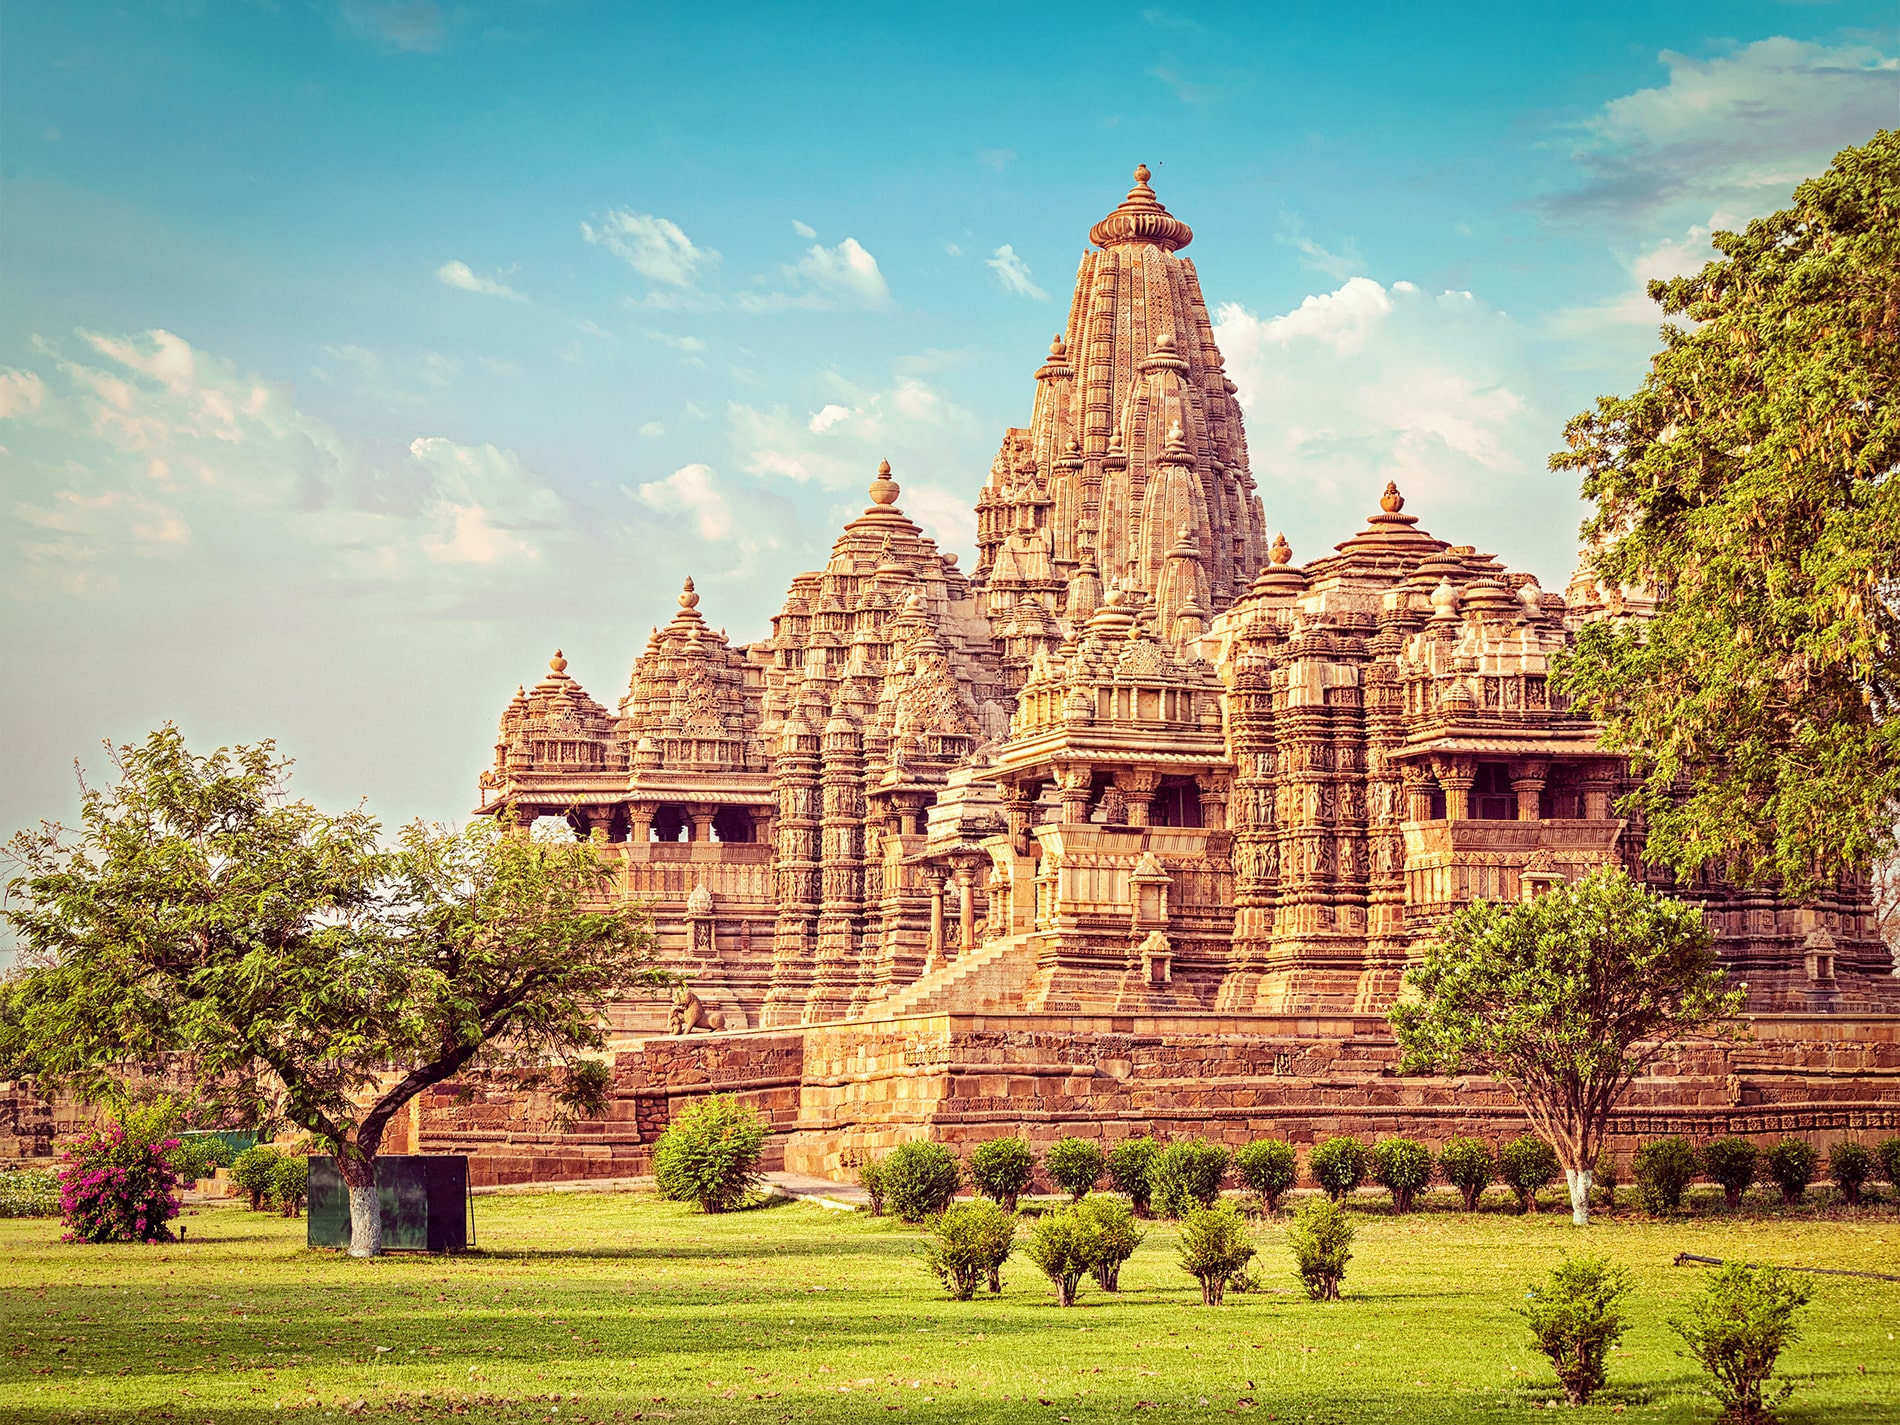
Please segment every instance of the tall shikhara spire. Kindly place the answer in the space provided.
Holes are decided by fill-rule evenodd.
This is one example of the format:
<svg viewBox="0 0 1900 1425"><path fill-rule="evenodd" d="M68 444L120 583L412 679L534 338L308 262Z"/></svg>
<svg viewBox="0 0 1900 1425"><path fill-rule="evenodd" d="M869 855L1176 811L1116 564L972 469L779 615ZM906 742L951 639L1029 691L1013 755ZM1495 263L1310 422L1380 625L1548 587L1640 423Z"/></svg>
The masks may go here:
<svg viewBox="0 0 1900 1425"><path fill-rule="evenodd" d="M1235 385L1226 377L1193 264L1177 254L1192 241L1192 231L1158 202L1142 165L1124 202L1089 230L1095 248L1082 257L1066 331L1056 337L1040 370L1030 426L1008 429L978 504L978 574L986 580L991 618L1022 622L1022 606L1036 602L1071 627L1094 608L1105 588L1118 584L1130 600L1152 599L1155 623L1164 638L1230 606L1267 560L1264 518L1250 470Z"/></svg>

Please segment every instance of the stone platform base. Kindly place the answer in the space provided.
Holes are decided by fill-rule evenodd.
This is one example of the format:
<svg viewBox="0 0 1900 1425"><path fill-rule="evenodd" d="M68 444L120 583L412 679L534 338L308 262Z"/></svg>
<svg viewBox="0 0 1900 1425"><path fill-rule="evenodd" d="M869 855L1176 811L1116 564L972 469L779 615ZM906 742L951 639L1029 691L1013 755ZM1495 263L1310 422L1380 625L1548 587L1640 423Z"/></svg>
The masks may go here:
<svg viewBox="0 0 1900 1425"><path fill-rule="evenodd" d="M476 1186L567 1178L625 1177L650 1172L651 1145L682 1106L713 1092L736 1094L772 1126L766 1168L845 1182L863 1160L911 1138L943 1141L964 1156L986 1139L1018 1133L1039 1148L1061 1136L1178 1138L1197 1135L1234 1145L1262 1136L1284 1137L1302 1148L1334 1134L1414 1136L1435 1148L1456 1134L1501 1141L1529 1126L1507 1091L1490 1080L1400 1076L1396 1046L1382 1015L1090 1015L925 1013L909 1017L641 1041L616 1056L613 1104L604 1120L553 1133L545 1100L490 1077L442 1085L416 1104L411 1151L469 1153ZM1630 1088L1615 1120L1612 1148L1625 1155L1641 1140L1679 1132L1699 1141L1736 1132L1766 1142L1793 1132L1824 1146L1841 1137L1877 1138L1900 1131L1900 1017L1784 1014L1753 1017L1751 1043L1686 1043Z"/></svg>

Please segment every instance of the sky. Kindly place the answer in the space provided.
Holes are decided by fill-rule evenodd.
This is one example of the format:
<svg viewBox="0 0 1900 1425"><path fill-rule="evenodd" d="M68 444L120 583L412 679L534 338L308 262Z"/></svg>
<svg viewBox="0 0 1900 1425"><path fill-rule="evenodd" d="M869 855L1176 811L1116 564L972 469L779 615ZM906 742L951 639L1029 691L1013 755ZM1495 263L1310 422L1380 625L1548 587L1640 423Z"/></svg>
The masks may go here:
<svg viewBox="0 0 1900 1425"><path fill-rule="evenodd" d="M1546 469L1570 415L1640 382L1661 320L1643 285L1706 261L1709 234L1786 205L1795 184L1898 117L1900 52L1890 3L1028 5L677 5L351 0L62 5L0 8L0 740L0 835L75 809L74 759L99 776L102 750L173 720L196 748L273 738L297 763L293 789L327 807L365 803L389 822L466 816L508 697L560 646L587 690L610 707L687 574L735 642L764 637L792 574L816 566L888 457L906 510L971 564L972 505L1006 426L1028 424L1035 367L1062 325L1086 233L1148 162L1160 200L1194 228L1193 258L1241 399L1266 518L1305 560L1352 534L1394 478L1426 528L1564 586L1582 513L1572 480Z"/></svg>

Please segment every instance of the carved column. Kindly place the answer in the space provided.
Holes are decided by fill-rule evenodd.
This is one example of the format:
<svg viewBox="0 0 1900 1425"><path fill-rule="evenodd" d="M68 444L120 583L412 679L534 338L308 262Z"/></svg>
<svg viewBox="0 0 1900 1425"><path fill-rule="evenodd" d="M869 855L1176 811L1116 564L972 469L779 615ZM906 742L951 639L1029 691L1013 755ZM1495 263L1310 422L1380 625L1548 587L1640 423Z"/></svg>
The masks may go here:
<svg viewBox="0 0 1900 1425"><path fill-rule="evenodd" d="M1608 773L1593 767L1584 773L1581 783L1584 819L1608 820L1612 815L1611 805L1612 781Z"/></svg>
<svg viewBox="0 0 1900 1425"><path fill-rule="evenodd" d="M777 901L771 985L760 1017L763 1025L798 1023L810 982L820 898L819 791L820 739L814 728L796 713L785 724L772 769L778 804L775 870Z"/></svg>
<svg viewBox="0 0 1900 1425"><path fill-rule="evenodd" d="M959 957L967 955L975 949L974 872L970 866L959 866L956 872L959 900Z"/></svg>
<svg viewBox="0 0 1900 1425"><path fill-rule="evenodd" d="M1432 789L1435 779L1430 768L1420 763L1405 763L1401 769L1406 791L1408 821L1421 822L1431 820L1432 804Z"/></svg>
<svg viewBox="0 0 1900 1425"><path fill-rule="evenodd" d="M713 806L705 804L690 804L685 808L690 824L689 838L692 842L699 843L709 842L712 838L712 826L715 810Z"/></svg>
<svg viewBox="0 0 1900 1425"><path fill-rule="evenodd" d="M1523 759L1511 763L1511 784L1517 798L1517 819L1523 821L1540 820L1541 796L1549 771L1549 761L1538 759Z"/></svg>
<svg viewBox="0 0 1900 1425"><path fill-rule="evenodd" d="M1061 803L1061 822L1066 825L1086 824L1088 818L1092 770L1088 764L1065 764L1055 767L1056 780Z"/></svg>
<svg viewBox="0 0 1900 1425"><path fill-rule="evenodd" d="M927 955L924 972L929 973L943 965L945 954L945 872L931 866L924 873L930 888L930 924Z"/></svg>
<svg viewBox="0 0 1900 1425"><path fill-rule="evenodd" d="M1470 818L1470 793L1476 777L1476 760L1468 757L1434 758L1433 766L1437 779L1444 790L1446 805L1447 820L1464 820Z"/></svg>
<svg viewBox="0 0 1900 1425"><path fill-rule="evenodd" d="M821 805L821 909L817 924L817 950L811 990L802 1017L808 1023L840 1017L847 1011L858 964L865 901L864 810L861 731L849 717L839 713L826 724L822 738Z"/></svg>
<svg viewBox="0 0 1900 1425"><path fill-rule="evenodd" d="M1037 802L1041 792L1041 782L1009 782L1003 786L1003 798L1012 848L1017 856L1030 855L1030 842Z"/></svg>
<svg viewBox="0 0 1900 1425"><path fill-rule="evenodd" d="M1144 827L1150 825L1152 802L1161 777L1158 772L1142 769L1130 770L1118 770L1114 775L1114 785L1122 793L1127 809L1127 824L1132 827Z"/></svg>
<svg viewBox="0 0 1900 1425"><path fill-rule="evenodd" d="M1195 782L1198 789L1202 828L1212 831L1223 831L1227 829L1228 777L1221 773L1204 772L1196 775Z"/></svg>

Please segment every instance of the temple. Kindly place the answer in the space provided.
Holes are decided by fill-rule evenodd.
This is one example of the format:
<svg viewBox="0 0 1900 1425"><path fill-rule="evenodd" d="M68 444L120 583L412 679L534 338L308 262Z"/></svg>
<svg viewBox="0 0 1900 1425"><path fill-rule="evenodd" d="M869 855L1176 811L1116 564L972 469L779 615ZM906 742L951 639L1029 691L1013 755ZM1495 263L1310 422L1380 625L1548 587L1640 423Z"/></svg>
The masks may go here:
<svg viewBox="0 0 1900 1425"><path fill-rule="evenodd" d="M1368 491L1365 527L1304 563L1270 528L1183 224L1154 195L1144 166L1123 202L1091 229L1065 326L1036 370L1028 426L1008 429L976 499L977 560L967 573L902 512L900 485L885 464L822 569L796 577L765 639L737 645L707 623L691 579L637 661L612 713L568 676L563 656L506 707L479 812L564 820L617 860L622 894L650 906L662 952L722 1032L665 1044L667 1006L637 999L610 1006L629 1106L596 1146L638 1144L671 1098L720 1083L759 1095L817 1171L840 1171L863 1146L924 1132L980 1137L998 1124L1118 1121L1166 1133L1165 1101L1207 1107L1206 1095L1142 1094L1131 1066L1110 1109L1096 1085L1053 1090L1036 1036L1082 1035L1064 1064L1124 1063L1126 1035L1172 1046L1177 1064L1206 1061L1217 1040L1268 1079L1333 1066L1332 1114L1393 1111L1383 1013L1434 927L1473 899L1514 901L1611 863L1704 906L1759 1024L1800 1025L1781 1060L1846 1065L1829 1102L1857 1103L1853 1064L1900 1066L1900 996L1863 881L1847 877L1801 903L1704 877L1682 886L1643 862L1643 826L1616 811L1630 773L1548 681L1552 662L1588 620L1645 618L1641 592L1601 587L1584 566L1561 594L1472 547L1429 534L1395 485ZM930 1082L903 1111L813 1075L824 1070ZM903 1067L921 1025L942 1036L941 1073ZM1281 1115L1319 1122L1269 1082L1227 1109L1282 1103ZM1893 1122L1893 1087L1883 1078L1873 1118ZM1722 1071L1731 1119L1751 1101ZM954 1059L994 1058L961 1086ZM1786 1084L1756 1103L1814 1100ZM475 1141L444 1123L435 1146ZM1476 1093L1468 1111L1509 1113ZM970 1120L971 1099L1003 1101Z"/></svg>

